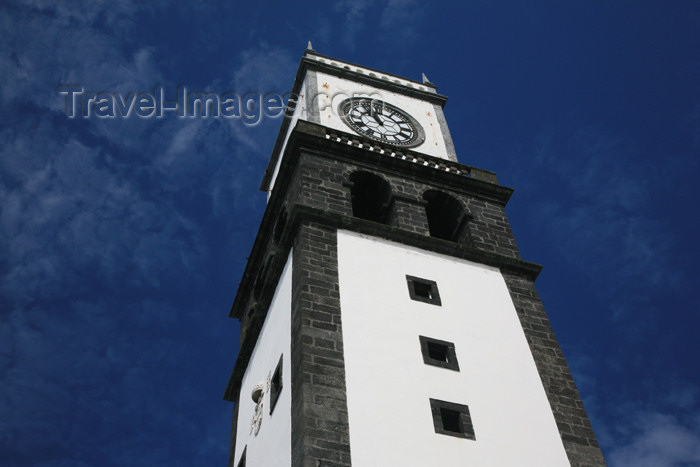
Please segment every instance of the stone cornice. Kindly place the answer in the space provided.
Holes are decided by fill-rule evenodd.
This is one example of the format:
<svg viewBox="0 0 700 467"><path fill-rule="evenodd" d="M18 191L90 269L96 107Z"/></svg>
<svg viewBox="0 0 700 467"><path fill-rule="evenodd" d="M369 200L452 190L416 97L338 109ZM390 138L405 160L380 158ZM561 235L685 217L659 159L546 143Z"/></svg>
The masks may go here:
<svg viewBox="0 0 700 467"><path fill-rule="evenodd" d="M456 162L424 154L417 151L381 144L362 136L329 128L311 122L299 120L290 135L277 179L281 179L284 166L288 166L291 159L295 157L299 147L303 146L311 152L324 154L330 157L342 157L351 158L354 163L366 162L375 167L379 166L394 171L398 171L403 175L410 175L434 182L436 181L458 191L467 192L487 198L505 205L514 191L510 188L498 185L495 173Z"/></svg>
<svg viewBox="0 0 700 467"><path fill-rule="evenodd" d="M401 94L406 95L430 102L444 107L448 97L437 93L435 86L431 83L422 83L378 70L339 60L338 61L352 67L364 69L379 75L397 78L403 81L413 83L414 88L391 80L369 75L349 68L324 62L314 59L308 58L307 55L313 55L324 59L330 62L336 59L313 52L307 52L301 61L300 70L304 69L302 73L302 77L307 69L312 69L334 75L343 78L369 85L378 89L382 89ZM431 90L422 90L417 87L425 87Z"/></svg>

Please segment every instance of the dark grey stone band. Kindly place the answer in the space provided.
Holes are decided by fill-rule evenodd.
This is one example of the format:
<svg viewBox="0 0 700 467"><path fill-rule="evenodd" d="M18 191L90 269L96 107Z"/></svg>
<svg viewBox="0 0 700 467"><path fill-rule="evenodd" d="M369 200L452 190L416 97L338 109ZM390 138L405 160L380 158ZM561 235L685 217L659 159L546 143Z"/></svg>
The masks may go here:
<svg viewBox="0 0 700 467"><path fill-rule="evenodd" d="M308 118L311 122L320 123L320 117L319 106L317 100L319 92L318 89L318 83L317 72L310 69L307 73L307 81L305 93L306 111L307 109Z"/></svg>
<svg viewBox="0 0 700 467"><path fill-rule="evenodd" d="M446 151L450 159L456 162L458 161L455 148L453 142L444 114L442 107L436 104L433 104L434 111L439 123L441 131L445 145Z"/></svg>
<svg viewBox="0 0 700 467"><path fill-rule="evenodd" d="M350 445L338 276L337 249L337 236L335 228L312 222L304 222L299 226L293 249L292 296L292 344L291 349L292 379L292 467L350 466Z"/></svg>

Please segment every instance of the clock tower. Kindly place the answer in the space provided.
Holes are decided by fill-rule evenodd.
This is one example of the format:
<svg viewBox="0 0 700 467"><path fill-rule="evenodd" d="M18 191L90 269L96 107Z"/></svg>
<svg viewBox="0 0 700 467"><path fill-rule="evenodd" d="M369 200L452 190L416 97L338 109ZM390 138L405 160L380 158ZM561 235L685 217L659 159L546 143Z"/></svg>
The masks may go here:
<svg viewBox="0 0 700 467"><path fill-rule="evenodd" d="M521 259L504 208L513 190L499 184L494 173L459 163L442 109L447 100L425 76L420 82L321 55L308 46L297 73L290 102L260 188L268 193L268 204L230 313L241 322L240 350L224 398L235 402L229 466L318 466L601 466L605 464L578 392L533 283L542 267Z"/></svg>

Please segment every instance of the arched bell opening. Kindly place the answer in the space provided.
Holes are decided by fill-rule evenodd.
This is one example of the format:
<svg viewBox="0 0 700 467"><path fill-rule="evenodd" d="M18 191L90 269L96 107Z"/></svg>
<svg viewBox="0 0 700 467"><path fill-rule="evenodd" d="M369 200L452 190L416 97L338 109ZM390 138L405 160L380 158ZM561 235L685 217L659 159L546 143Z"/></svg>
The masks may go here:
<svg viewBox="0 0 700 467"><path fill-rule="evenodd" d="M388 182L381 177L371 173L362 171L358 171L350 175L353 216L364 219L385 224L389 224L390 218L391 202L392 194L391 187Z"/></svg>
<svg viewBox="0 0 700 467"><path fill-rule="evenodd" d="M429 190L424 193L423 199L427 202L426 207L426 214L429 226L430 234L432 237L454 242L460 242L466 239L467 234L466 227L470 217L464 209L461 203L455 198L443 192L436 190Z"/></svg>

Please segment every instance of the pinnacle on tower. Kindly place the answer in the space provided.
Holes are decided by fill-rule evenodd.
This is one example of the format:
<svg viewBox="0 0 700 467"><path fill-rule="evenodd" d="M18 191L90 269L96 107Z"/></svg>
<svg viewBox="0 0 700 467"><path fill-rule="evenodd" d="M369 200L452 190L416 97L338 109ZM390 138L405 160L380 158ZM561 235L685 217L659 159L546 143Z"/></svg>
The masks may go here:
<svg viewBox="0 0 700 467"><path fill-rule="evenodd" d="M309 39L307 46L307 51L314 51L311 41Z"/></svg>
<svg viewBox="0 0 700 467"><path fill-rule="evenodd" d="M422 73L422 83L425 84L431 85L433 84L428 78L425 74L426 73Z"/></svg>

